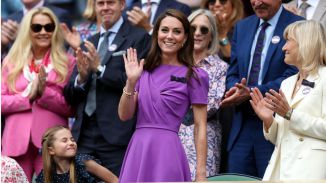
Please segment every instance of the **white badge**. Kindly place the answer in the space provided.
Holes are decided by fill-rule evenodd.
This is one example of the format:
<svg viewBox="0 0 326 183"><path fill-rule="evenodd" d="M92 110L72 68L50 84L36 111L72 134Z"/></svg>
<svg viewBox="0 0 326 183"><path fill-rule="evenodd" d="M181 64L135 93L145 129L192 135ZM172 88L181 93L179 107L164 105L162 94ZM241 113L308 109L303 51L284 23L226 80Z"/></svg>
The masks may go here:
<svg viewBox="0 0 326 183"><path fill-rule="evenodd" d="M115 44L113 44L109 46L108 50L111 51L115 51L117 49L117 45Z"/></svg>
<svg viewBox="0 0 326 183"><path fill-rule="evenodd" d="M280 37L278 36L273 36L272 39L272 43L275 44L279 43L280 41Z"/></svg>
<svg viewBox="0 0 326 183"><path fill-rule="evenodd" d="M308 95L306 94L310 93L311 88L309 87L305 87L302 91L303 96L304 95Z"/></svg>

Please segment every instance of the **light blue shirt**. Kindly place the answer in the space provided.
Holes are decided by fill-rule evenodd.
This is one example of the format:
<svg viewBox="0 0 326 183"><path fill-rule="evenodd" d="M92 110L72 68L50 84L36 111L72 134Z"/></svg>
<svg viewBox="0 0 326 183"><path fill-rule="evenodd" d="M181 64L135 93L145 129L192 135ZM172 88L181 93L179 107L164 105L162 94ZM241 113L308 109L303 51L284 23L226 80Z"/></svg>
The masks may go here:
<svg viewBox="0 0 326 183"><path fill-rule="evenodd" d="M120 16L119 20L109 29L108 30L110 33L109 38L108 36L109 42L108 46L110 47L112 44L112 43L116 36L120 28L124 21L123 20L122 16ZM101 25L100 33L100 37L97 47L97 49L98 51L101 44L104 39L103 34L104 36L104 34L107 30L102 26Z"/></svg>
<svg viewBox="0 0 326 183"><path fill-rule="evenodd" d="M150 24L153 24L154 18L155 17L158 6L161 0L150 0L151 4L151 11ZM147 7L147 0L141 0L142 7L142 11L146 13Z"/></svg>
<svg viewBox="0 0 326 183"><path fill-rule="evenodd" d="M108 38L109 39L108 50L111 45L124 21L123 20L122 16L120 16L119 20L109 29L107 30L111 33L110 34ZM101 26L100 33L100 38L97 47L97 51L99 51L99 48L104 39L104 37L103 36L106 31L103 26ZM79 76L79 74L78 74L75 80L74 87L80 86L83 90L86 83L83 83L79 85L77 84L77 80ZM103 75L106 68L106 65L102 65L101 67L103 67L103 70L98 78L101 78Z"/></svg>
<svg viewBox="0 0 326 183"><path fill-rule="evenodd" d="M269 24L265 31L265 37L264 44L261 56L261 66L259 75L258 80L258 85L261 85L263 79L262 76L262 70L263 70L269 46L271 42L273 35L275 29L280 16L283 9L283 6L281 6L278 11L271 19L267 21ZM259 33L262 27L261 26L264 21L263 19L260 19L259 26L256 32L254 40L252 46L251 50L250 61L248 69L247 81L249 78L250 72L252 64L253 57L257 41ZM284 35L276 35L280 37Z"/></svg>

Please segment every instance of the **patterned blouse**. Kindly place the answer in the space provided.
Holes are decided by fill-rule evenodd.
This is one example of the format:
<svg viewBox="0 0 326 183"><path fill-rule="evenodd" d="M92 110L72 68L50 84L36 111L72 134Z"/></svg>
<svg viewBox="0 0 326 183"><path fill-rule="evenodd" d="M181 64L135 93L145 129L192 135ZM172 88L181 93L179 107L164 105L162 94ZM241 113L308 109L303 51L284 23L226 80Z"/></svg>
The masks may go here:
<svg viewBox="0 0 326 183"><path fill-rule="evenodd" d="M198 66L203 69L208 73L209 77L209 83L208 104L207 108L208 112L207 117L209 120L211 117L215 117L217 111L218 111L220 103L224 94L225 90L226 73L228 68L228 64L222 60L220 58L216 53L215 55L211 55L200 61L197 65ZM192 110L187 113L183 122L183 124L184 124L188 126L192 124L193 124L193 115ZM208 120L207 122L213 122Z"/></svg>
<svg viewBox="0 0 326 183"><path fill-rule="evenodd" d="M14 159L5 156L1 156L1 183L28 183L27 177L26 176L23 170Z"/></svg>

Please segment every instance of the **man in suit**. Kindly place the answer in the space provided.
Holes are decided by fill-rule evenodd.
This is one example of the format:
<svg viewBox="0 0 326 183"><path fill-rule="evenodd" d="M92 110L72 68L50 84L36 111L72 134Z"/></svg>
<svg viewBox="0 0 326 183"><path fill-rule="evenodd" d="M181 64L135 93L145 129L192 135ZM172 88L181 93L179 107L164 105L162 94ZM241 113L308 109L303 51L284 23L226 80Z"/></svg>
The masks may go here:
<svg viewBox="0 0 326 183"><path fill-rule="evenodd" d="M74 107L76 107L76 119L72 128L72 133L77 142L79 152L91 154L97 158L110 170L117 176L119 176L121 167L126 149L135 127L135 119L123 122L119 119L118 112L118 106L126 80L126 76L122 54L126 49L132 47L137 49L139 58L144 58L149 50L150 42L150 36L142 29L134 27L128 22L124 20L121 15L125 5L125 0L95 0L95 9L101 15L102 23L100 33L96 34L85 41L83 51L79 47L77 50L77 64L70 81L65 88L64 93L66 100Z"/></svg>
<svg viewBox="0 0 326 183"><path fill-rule="evenodd" d="M306 1L300 0L294 0L283 6L286 8L290 11L298 15L305 15L304 19L305 18L308 20L314 20L319 21L326 29L326 1L324 0L304 0ZM305 3L307 4L307 8L303 8Z"/></svg>
<svg viewBox="0 0 326 183"><path fill-rule="evenodd" d="M21 1L23 5L23 9L16 12L10 15L3 21L1 21L1 55L1 60L6 56L14 41L15 41L19 25L25 14L30 10L34 8L41 7L47 7L52 10L55 15L56 15L60 22L66 23L70 28L72 24L71 19L67 11L49 4L43 0L21 0Z"/></svg>
<svg viewBox="0 0 326 183"><path fill-rule="evenodd" d="M255 15L250 16L238 22L234 30L232 45L230 65L227 76L227 91L221 105L224 106L235 106L232 125L227 148L229 154L228 161L228 172L247 174L253 176L262 177L274 148L272 144L264 139L262 123L252 109L249 102L250 96L250 87L257 87L264 93L271 89L278 91L281 81L297 72L295 68L284 63L284 54L281 47L286 43L283 37L283 32L287 25L302 18L289 12L283 8L281 0L251 0L251 4L255 12Z"/></svg>
<svg viewBox="0 0 326 183"><path fill-rule="evenodd" d="M140 0L138 1L133 3L131 7L133 7L128 9L127 8L125 20L126 19L127 19L134 25L138 27L144 28L147 32L151 32L152 28L155 23L158 16L167 9L175 9L179 10L185 14L186 16L190 15L191 11L190 7L182 3L178 2L174 0Z"/></svg>

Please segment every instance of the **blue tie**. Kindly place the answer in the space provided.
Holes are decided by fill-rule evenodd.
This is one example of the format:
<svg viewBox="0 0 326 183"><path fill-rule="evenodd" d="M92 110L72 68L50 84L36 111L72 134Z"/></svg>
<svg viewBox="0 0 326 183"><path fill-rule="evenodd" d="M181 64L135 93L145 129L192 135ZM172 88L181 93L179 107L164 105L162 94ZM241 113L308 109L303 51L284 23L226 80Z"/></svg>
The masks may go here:
<svg viewBox="0 0 326 183"><path fill-rule="evenodd" d="M266 28L270 25L268 22L263 22L261 26L261 29L258 36L254 53L252 61L252 65L250 70L248 84L250 86L255 86L258 84L258 80L260 71L261 63L262 51L264 46L265 32Z"/></svg>

